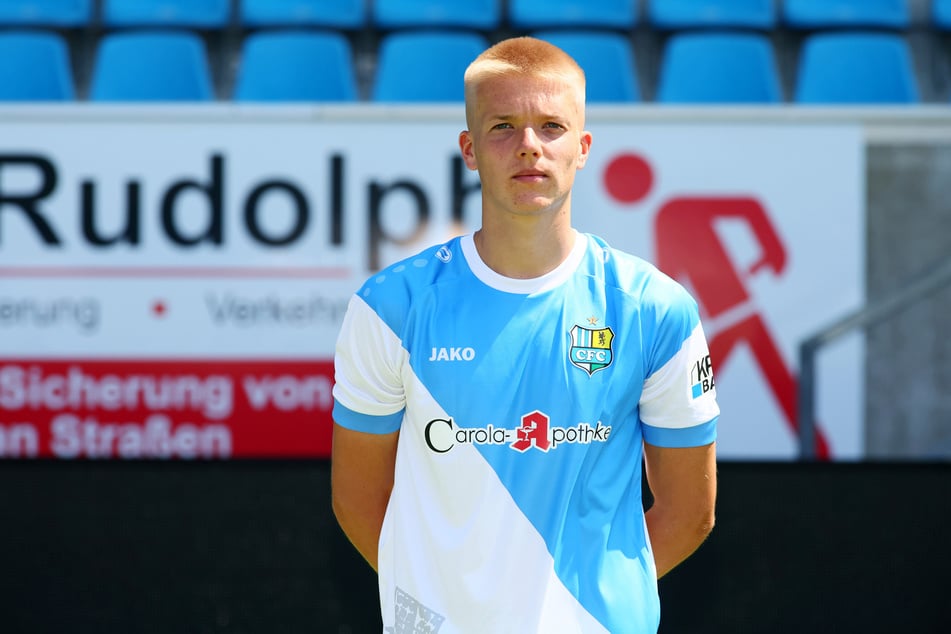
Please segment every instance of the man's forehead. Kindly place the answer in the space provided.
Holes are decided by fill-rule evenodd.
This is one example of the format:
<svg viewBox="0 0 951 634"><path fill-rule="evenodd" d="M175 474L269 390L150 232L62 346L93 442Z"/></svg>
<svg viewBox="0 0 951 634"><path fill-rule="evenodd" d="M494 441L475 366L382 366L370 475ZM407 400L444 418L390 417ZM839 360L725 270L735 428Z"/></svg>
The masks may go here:
<svg viewBox="0 0 951 634"><path fill-rule="evenodd" d="M527 108L547 111L553 114L577 114L580 98L578 86L562 78L503 76L483 79L476 87L477 108L484 114L496 115L511 111L519 111ZM565 112L567 107L571 112Z"/></svg>
<svg viewBox="0 0 951 634"><path fill-rule="evenodd" d="M566 92L573 92L580 89L577 80L558 74L516 74L486 75L478 83L477 87L481 90L504 90L514 87L519 88L521 93L534 93L559 94Z"/></svg>

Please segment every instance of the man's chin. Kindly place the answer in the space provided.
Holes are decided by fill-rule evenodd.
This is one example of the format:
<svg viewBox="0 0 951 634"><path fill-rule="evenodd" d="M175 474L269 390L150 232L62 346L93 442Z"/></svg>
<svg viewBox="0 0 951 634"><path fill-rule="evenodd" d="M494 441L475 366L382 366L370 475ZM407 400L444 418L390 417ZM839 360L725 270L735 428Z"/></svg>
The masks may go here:
<svg viewBox="0 0 951 634"><path fill-rule="evenodd" d="M536 197L536 198L518 200L513 203L511 209L515 214L534 215L540 215L548 212L552 209L554 201L549 198Z"/></svg>

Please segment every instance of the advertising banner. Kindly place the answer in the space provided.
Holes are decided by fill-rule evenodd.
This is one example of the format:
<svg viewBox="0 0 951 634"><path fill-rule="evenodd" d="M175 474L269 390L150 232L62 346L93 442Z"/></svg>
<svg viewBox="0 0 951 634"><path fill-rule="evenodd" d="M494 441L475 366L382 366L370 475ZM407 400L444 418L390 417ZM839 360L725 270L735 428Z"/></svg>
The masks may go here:
<svg viewBox="0 0 951 634"><path fill-rule="evenodd" d="M0 457L73 459L326 457L330 446L334 342L349 297L367 277L398 259L480 225L479 178L458 159L457 137L464 120L385 111L331 120L242 116L177 117L150 112L115 119L63 116L0 122ZM655 263L687 286L699 301L713 357L721 406L720 456L729 459L788 459L796 456L795 417L796 347L801 339L864 302L864 169L861 130L851 125L758 124L625 121L590 113L588 126L595 135L591 159L577 180L572 211L576 226ZM820 398L820 454L833 459L861 456L862 342L850 339L824 359L831 382Z"/></svg>

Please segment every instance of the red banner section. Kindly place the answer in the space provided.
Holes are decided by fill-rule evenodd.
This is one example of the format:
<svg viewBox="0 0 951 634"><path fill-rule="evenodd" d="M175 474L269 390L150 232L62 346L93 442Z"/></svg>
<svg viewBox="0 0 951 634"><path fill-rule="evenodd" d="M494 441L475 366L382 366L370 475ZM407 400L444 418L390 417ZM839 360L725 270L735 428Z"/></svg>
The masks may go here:
<svg viewBox="0 0 951 634"><path fill-rule="evenodd" d="M333 360L168 360L0 359L0 458L119 459L205 459L303 457L327 458L331 452Z"/></svg>

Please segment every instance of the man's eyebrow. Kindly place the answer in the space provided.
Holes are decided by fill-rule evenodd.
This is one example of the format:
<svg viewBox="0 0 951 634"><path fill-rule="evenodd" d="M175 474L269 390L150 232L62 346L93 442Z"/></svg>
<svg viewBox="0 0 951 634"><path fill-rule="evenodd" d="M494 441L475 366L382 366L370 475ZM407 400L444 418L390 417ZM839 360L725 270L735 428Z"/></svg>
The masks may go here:
<svg viewBox="0 0 951 634"><path fill-rule="evenodd" d="M533 115L529 118L534 118L543 119L547 121L553 121L564 122L568 120L568 117L563 114L549 113L542 113L537 115ZM510 121L514 119L520 118L520 116L515 114L500 113L498 114L488 114L486 118L493 121Z"/></svg>

